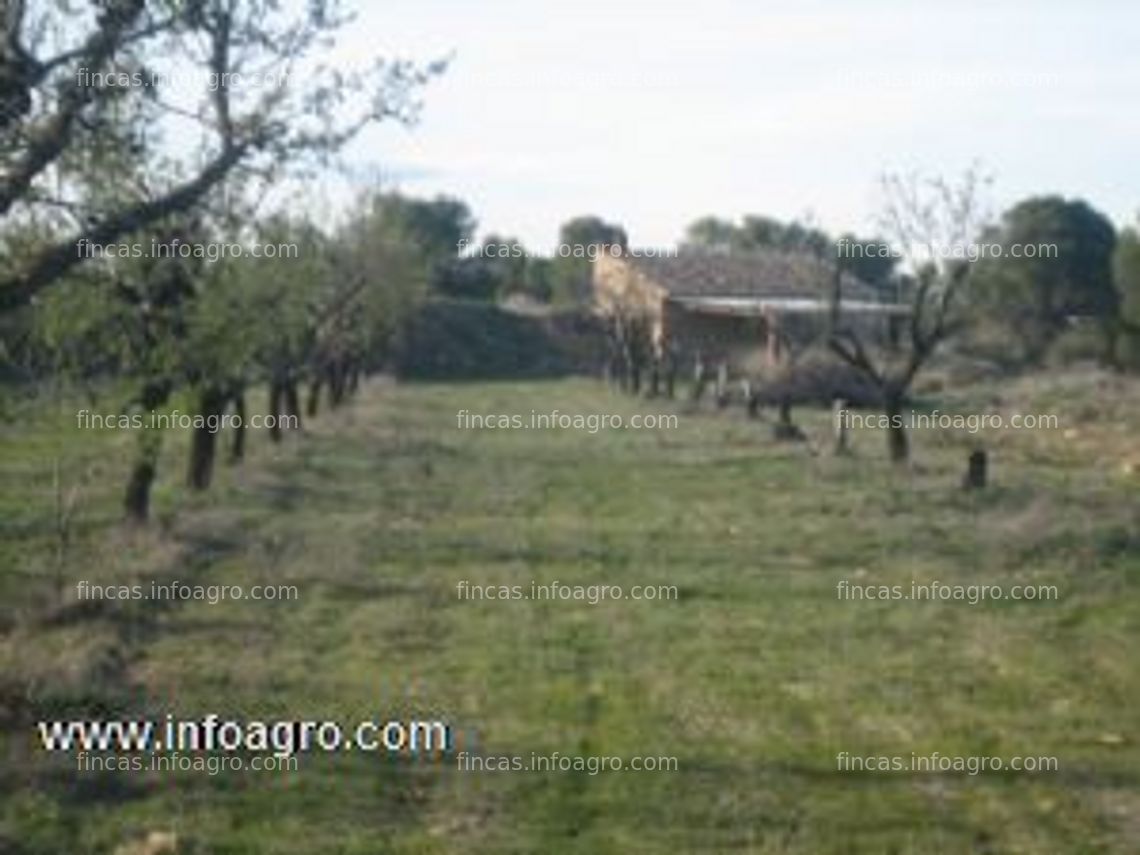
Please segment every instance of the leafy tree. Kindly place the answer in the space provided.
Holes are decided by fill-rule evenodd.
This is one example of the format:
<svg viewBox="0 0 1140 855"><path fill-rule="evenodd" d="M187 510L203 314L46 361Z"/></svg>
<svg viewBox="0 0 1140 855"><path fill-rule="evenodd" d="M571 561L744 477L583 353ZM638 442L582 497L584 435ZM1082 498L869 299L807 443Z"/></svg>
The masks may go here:
<svg viewBox="0 0 1140 855"><path fill-rule="evenodd" d="M786 224L772 218L758 215L746 215L743 219L739 230L738 249L753 250L768 248L787 250L798 250L823 254L830 249L832 241L825 233L809 225L799 223L794 221Z"/></svg>
<svg viewBox="0 0 1140 855"><path fill-rule="evenodd" d="M682 240L684 245L708 250L727 251L737 247L740 237L738 228L730 221L712 216L706 216L695 221L689 225Z"/></svg>
<svg viewBox="0 0 1140 855"><path fill-rule="evenodd" d="M623 251L628 249L628 236L624 228L616 224L608 223L599 217L592 215L584 215L573 218L562 225L559 232L560 251L558 257L575 257L574 248L603 247L619 246ZM577 253L578 257L583 253Z"/></svg>
<svg viewBox="0 0 1140 855"><path fill-rule="evenodd" d="M526 271L529 261L525 248L518 239L496 235L488 235L484 240L480 251L480 255L496 281L494 293L501 298L514 291L523 291L526 283Z"/></svg>
<svg viewBox="0 0 1140 855"><path fill-rule="evenodd" d="M371 216L376 222L376 227L394 234L399 234L411 243L424 258L431 261L455 258L463 247L471 242L476 222L467 204L458 199L442 196L429 200L412 198L393 192L374 195L371 201Z"/></svg>
<svg viewBox="0 0 1140 855"><path fill-rule="evenodd" d="M627 251L629 243L625 229L619 225L610 223L595 215L585 215L575 217L565 222L559 229L559 243L552 260L551 275L551 289L555 299L569 303L585 301L591 292L592 260L600 251Z"/></svg>
<svg viewBox="0 0 1140 855"><path fill-rule="evenodd" d="M432 286L433 290L446 296L460 299L493 300L497 294L502 283L495 267L482 257L477 255L458 257L432 270Z"/></svg>
<svg viewBox="0 0 1140 855"><path fill-rule="evenodd" d="M191 219L172 224L147 242L157 252L139 257L106 259L101 266L110 283L108 297L115 312L119 335L110 340L121 348L119 374L129 382L131 390L123 410L146 417L165 408L177 390L187 382L187 366L194 363L190 342L190 318L205 264L200 258L178 256L176 246L198 242L204 237L200 222ZM124 498L124 507L130 519L143 522L149 515L151 487L157 475L163 432L143 427L137 434L137 451Z"/></svg>
<svg viewBox="0 0 1140 855"><path fill-rule="evenodd" d="M433 287L441 293L459 297L489 298L495 291L492 272L478 256L463 254L471 243L477 222L467 204L455 198L440 196L430 200L407 197L397 192L377 193L363 203L368 210L358 215L355 228L363 228L376 234L383 234L385 239L402 242L426 270Z"/></svg>
<svg viewBox="0 0 1140 855"><path fill-rule="evenodd" d="M253 0L194 0L184 1L108 0L87 4L14 0L3 7L0 37L0 224L4 228L49 216L55 225L56 239L36 252L0 263L0 311L21 307L84 260L75 249L80 240L103 246L200 205L211 191L237 171L271 186L287 174L304 175L319 167L370 123L391 118L410 122L417 113L416 91L443 66L379 61L369 71L353 72L324 66L319 59L332 48L333 36L351 22L335 0L314 0L300 5ZM203 81L192 93L169 83L193 74ZM234 76L256 69L264 85L240 85ZM130 181L108 180L113 173L129 174Z"/></svg>
<svg viewBox="0 0 1140 855"><path fill-rule="evenodd" d="M836 255L840 258L844 268L862 282L875 289L882 298L893 301L899 296L901 285L897 269L901 256L883 239L861 239L851 234L844 234L836 243Z"/></svg>
<svg viewBox="0 0 1140 855"><path fill-rule="evenodd" d="M1031 197L1015 205L1003 215L1000 225L985 237L1003 246L1001 257L979 260L971 277L971 292L984 308L998 313L1023 342L1028 358L1037 361L1074 315L1099 319L1108 335L1115 325L1119 297L1113 286L1111 266L1116 237L1114 227L1106 217L1081 200L1066 200L1058 196Z"/></svg>
<svg viewBox="0 0 1140 855"><path fill-rule="evenodd" d="M331 370L327 372L332 404L353 389L362 371L378 368L390 357L392 345L406 317L423 298L428 290L434 259L425 257L405 241L403 231L365 205L335 237L338 271L334 274L336 281L322 306L318 322L318 352L334 353Z"/></svg>
<svg viewBox="0 0 1140 855"><path fill-rule="evenodd" d="M535 300L542 302L550 302L555 293L555 264L554 260L538 256L532 256L527 259L524 277L524 291Z"/></svg>

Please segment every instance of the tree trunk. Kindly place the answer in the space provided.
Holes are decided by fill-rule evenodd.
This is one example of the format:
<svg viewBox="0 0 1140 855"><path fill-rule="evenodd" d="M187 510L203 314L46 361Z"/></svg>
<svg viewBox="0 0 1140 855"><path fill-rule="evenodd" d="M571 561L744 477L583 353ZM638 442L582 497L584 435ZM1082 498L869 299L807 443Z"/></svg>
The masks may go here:
<svg viewBox="0 0 1140 855"><path fill-rule="evenodd" d="M649 386L647 393L647 397L651 398L655 398L659 396L660 392L661 372L660 374L660 362L655 358L650 367Z"/></svg>
<svg viewBox="0 0 1140 855"><path fill-rule="evenodd" d="M162 434L149 428L143 428L137 438L138 450L124 496L124 508L129 520L138 523L145 523L149 517L151 491L157 472L157 466L162 440ZM167 402L172 389L168 381L155 381L144 384L137 401L147 413L152 413Z"/></svg>
<svg viewBox="0 0 1140 855"><path fill-rule="evenodd" d="M246 431L246 416L247 412L244 392L238 392L233 400L235 414L237 422L232 440L230 458L230 463L238 463L244 459Z"/></svg>
<svg viewBox="0 0 1140 855"><path fill-rule="evenodd" d="M884 410L889 422L887 432L888 453L891 461L895 463L906 463L909 459L909 443L902 411L903 407L903 396L900 392L888 390L884 396Z"/></svg>
<svg viewBox="0 0 1140 855"><path fill-rule="evenodd" d="M834 437L833 453L837 456L846 456L849 452L849 438L847 412L847 405L845 400L838 398L833 401L832 414Z"/></svg>
<svg viewBox="0 0 1140 855"><path fill-rule="evenodd" d="M773 437L780 441L806 441L807 435L793 422L791 412L791 399L786 396L780 402L778 410L778 420L773 426Z"/></svg>
<svg viewBox="0 0 1140 855"><path fill-rule="evenodd" d="M963 481L963 489L983 489L987 483L987 474L988 460L986 450L978 449L969 454L967 471Z"/></svg>
<svg viewBox="0 0 1140 855"><path fill-rule="evenodd" d="M157 461L162 439L159 434L143 433L139 438L137 454L127 486L124 498L124 506L128 519L137 523L145 523L149 517L151 490L157 471Z"/></svg>
<svg viewBox="0 0 1140 855"><path fill-rule="evenodd" d="M750 387L748 393L746 400L747 415L751 419L755 419L759 418L761 403L759 389L755 387Z"/></svg>
<svg viewBox="0 0 1140 855"><path fill-rule="evenodd" d="M209 487L216 455L217 441L220 419L224 411L226 396L215 387L210 387L199 392L198 415L204 417L205 424L194 428L191 441L191 451L187 483L192 489L203 490ZM210 427L212 421L215 427Z"/></svg>
<svg viewBox="0 0 1140 855"><path fill-rule="evenodd" d="M313 418L318 414L320 402L320 397L323 384L323 380L319 375L310 382L309 387L306 409L306 414L309 418Z"/></svg>
<svg viewBox="0 0 1140 855"><path fill-rule="evenodd" d="M156 473L156 468L154 462L150 460L138 460L134 466L128 484L124 501L124 506L129 519L138 523L145 523L149 516L150 492Z"/></svg>
<svg viewBox="0 0 1140 855"><path fill-rule="evenodd" d="M345 386L345 380L343 371L343 367L340 360L333 361L329 368L329 403L331 408L337 408L344 402Z"/></svg>
<svg viewBox="0 0 1140 855"><path fill-rule="evenodd" d="M287 415L291 417L291 428L299 430L302 426L301 419L301 412L298 389L298 382L294 379L290 379L284 382L283 396L284 400L284 407Z"/></svg>
<svg viewBox="0 0 1140 855"><path fill-rule="evenodd" d="M276 443L281 441L281 430L279 424L279 418L282 411L283 400L283 384L277 380L272 380L269 389L269 430L272 441Z"/></svg>

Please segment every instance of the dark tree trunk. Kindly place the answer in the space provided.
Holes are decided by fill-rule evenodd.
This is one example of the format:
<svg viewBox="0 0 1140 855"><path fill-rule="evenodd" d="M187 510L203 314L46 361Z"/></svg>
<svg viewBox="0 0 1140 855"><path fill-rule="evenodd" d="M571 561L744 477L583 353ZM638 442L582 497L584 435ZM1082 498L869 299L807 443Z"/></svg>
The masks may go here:
<svg viewBox="0 0 1140 855"><path fill-rule="evenodd" d="M329 388L329 403L331 408L337 408L344 402L345 384L345 380L342 366L339 359L330 365L328 382Z"/></svg>
<svg viewBox="0 0 1140 855"><path fill-rule="evenodd" d="M216 434L205 427L196 427L193 431L190 461L187 482L192 489L201 490L208 488L211 480L216 450Z"/></svg>
<svg viewBox="0 0 1140 855"><path fill-rule="evenodd" d="M777 421L773 428L773 435L775 439L782 441L805 441L808 437L792 420L791 408L792 404L790 398L784 397L779 404Z"/></svg>
<svg viewBox="0 0 1140 855"><path fill-rule="evenodd" d="M640 366L635 363L631 360L629 390L632 395L636 395L640 394L641 388L641 373Z"/></svg>
<svg viewBox="0 0 1140 855"><path fill-rule="evenodd" d="M273 442L280 442L282 438L279 420L283 407L283 384L276 379L270 382L269 395L269 428L270 436Z"/></svg>
<svg viewBox="0 0 1140 855"><path fill-rule="evenodd" d="M758 389L750 388L747 398L747 414L750 419L755 419L759 417L760 409L760 397Z"/></svg>
<svg viewBox="0 0 1140 855"><path fill-rule="evenodd" d="M231 463L238 463L244 459L246 432L246 416L247 412L244 392L239 392L233 397L234 410L237 422L232 440L230 458Z"/></svg>
<svg viewBox="0 0 1140 855"><path fill-rule="evenodd" d="M302 425L301 418L301 412L298 388L298 382L292 378L284 382L283 396L285 412L290 417L291 421L289 426L293 429L300 429Z"/></svg>
<svg viewBox="0 0 1140 855"><path fill-rule="evenodd" d="M138 523L145 523L149 517L151 490L157 474L157 465L162 439L161 433L144 428L138 438L138 450L124 496L124 508L129 520ZM172 386L167 380L145 384L137 401L148 414L164 405L172 392Z"/></svg>
<svg viewBox="0 0 1140 855"><path fill-rule="evenodd" d="M134 522L145 523L149 517L149 513L151 489L156 475L156 461L144 452L136 462L133 467L124 498L124 508L129 519Z"/></svg>
<svg viewBox="0 0 1140 855"><path fill-rule="evenodd" d="M983 489L987 483L988 458L985 450L977 449L972 452L968 459L968 468L963 480L963 488L968 489Z"/></svg>
<svg viewBox="0 0 1140 855"><path fill-rule="evenodd" d="M309 418L313 418L318 414L320 403L320 399L323 383L323 379L318 376L310 382L309 386L306 410L306 414Z"/></svg>
<svg viewBox="0 0 1140 855"><path fill-rule="evenodd" d="M650 368L649 383L647 394L648 398L657 398L660 394L660 383L661 379L660 362L655 359L652 363Z"/></svg>
<svg viewBox="0 0 1140 855"><path fill-rule="evenodd" d="M758 418L759 412L759 398L756 386L751 379L746 377L741 381L741 390L748 418L753 419Z"/></svg>
<svg viewBox="0 0 1140 855"><path fill-rule="evenodd" d="M188 484L192 489L203 490L210 486L216 454L218 426L225 407L226 395L216 388L211 387L203 390L199 393L198 415L204 417L205 425L193 429L188 477ZM212 421L215 427L210 427Z"/></svg>
<svg viewBox="0 0 1140 855"><path fill-rule="evenodd" d="M884 410L888 418L887 438L889 459L895 463L906 463L909 459L909 443L903 416L903 396L901 392L889 390L884 394Z"/></svg>

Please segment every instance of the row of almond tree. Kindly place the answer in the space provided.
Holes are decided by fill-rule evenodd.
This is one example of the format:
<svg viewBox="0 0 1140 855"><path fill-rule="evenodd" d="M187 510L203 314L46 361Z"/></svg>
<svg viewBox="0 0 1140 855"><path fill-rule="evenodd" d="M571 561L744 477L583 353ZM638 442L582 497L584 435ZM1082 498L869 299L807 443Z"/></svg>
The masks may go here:
<svg viewBox="0 0 1140 855"><path fill-rule="evenodd" d="M388 58L355 64L336 52L336 37L352 24L352 15L336 0L284 4L262 0L104 0L87 3L6 3L0 16L0 372L8 379L75 381L100 400L100 411L153 412L185 405L204 418L247 409L249 389L268 383L271 413L301 416L301 386L306 383L310 412L345 399L359 375L379 356L399 313L425 278L417 253L384 226L375 199L365 200L335 228L265 211L297 210L282 203L291 190L310 188L366 129L382 121L413 122L419 114L419 93L447 64ZM142 430L124 496L127 513L135 520L147 519L163 440L161 431ZM205 428L194 433L187 480L195 489L209 486L217 453L218 435ZM204 250L222 244L295 246L276 258L225 255ZM246 435L238 430L230 454L241 459Z"/></svg>
<svg viewBox="0 0 1140 855"><path fill-rule="evenodd" d="M307 222L276 215L243 234L244 245L220 232L218 221L201 216L178 218L122 247L141 247L140 256L102 255L86 264L33 306L21 351L26 371L82 390L95 411L149 417L176 409L194 418L186 481L195 490L209 487L219 453L219 424L230 423L228 457L235 462L244 458L252 390L268 388L269 437L280 442L283 426L298 427L325 407L337 407L353 394L362 374L383 364L398 324L426 287L428 262L382 215L383 196L363 201L331 235ZM131 520L146 521L164 439L163 430L137 429L135 456L124 492L124 506Z"/></svg>

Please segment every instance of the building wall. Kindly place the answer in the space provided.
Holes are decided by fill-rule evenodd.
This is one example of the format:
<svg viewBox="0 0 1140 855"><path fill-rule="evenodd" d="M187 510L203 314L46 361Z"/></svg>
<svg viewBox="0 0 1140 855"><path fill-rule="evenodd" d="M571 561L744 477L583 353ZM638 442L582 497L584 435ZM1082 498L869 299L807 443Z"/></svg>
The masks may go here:
<svg viewBox="0 0 1140 855"><path fill-rule="evenodd" d="M663 308L663 335L681 365L686 368L693 365L699 352L702 361L711 367L723 362L727 362L731 374L755 373L770 359L768 332L770 320L763 317L698 313L686 308L675 302L666 299Z"/></svg>
<svg viewBox="0 0 1140 855"><path fill-rule="evenodd" d="M691 370L698 354L710 369L725 361L732 376L761 374L784 363L789 355L787 351L789 339L793 350L804 347L819 339L825 331L826 317L823 313L782 312L772 311L761 317L693 311L670 299L667 291L624 259L603 254L594 261L593 276L595 310L604 318L643 318L648 322L657 354L671 353L682 371ZM885 342L889 319L881 315L852 315L847 320L848 325L869 341Z"/></svg>
<svg viewBox="0 0 1140 855"><path fill-rule="evenodd" d="M649 323L655 346L659 348L662 343L662 306L667 295L664 289L653 282L625 260L602 253L595 259L593 267L593 284L595 309L604 319L619 316L644 318Z"/></svg>

